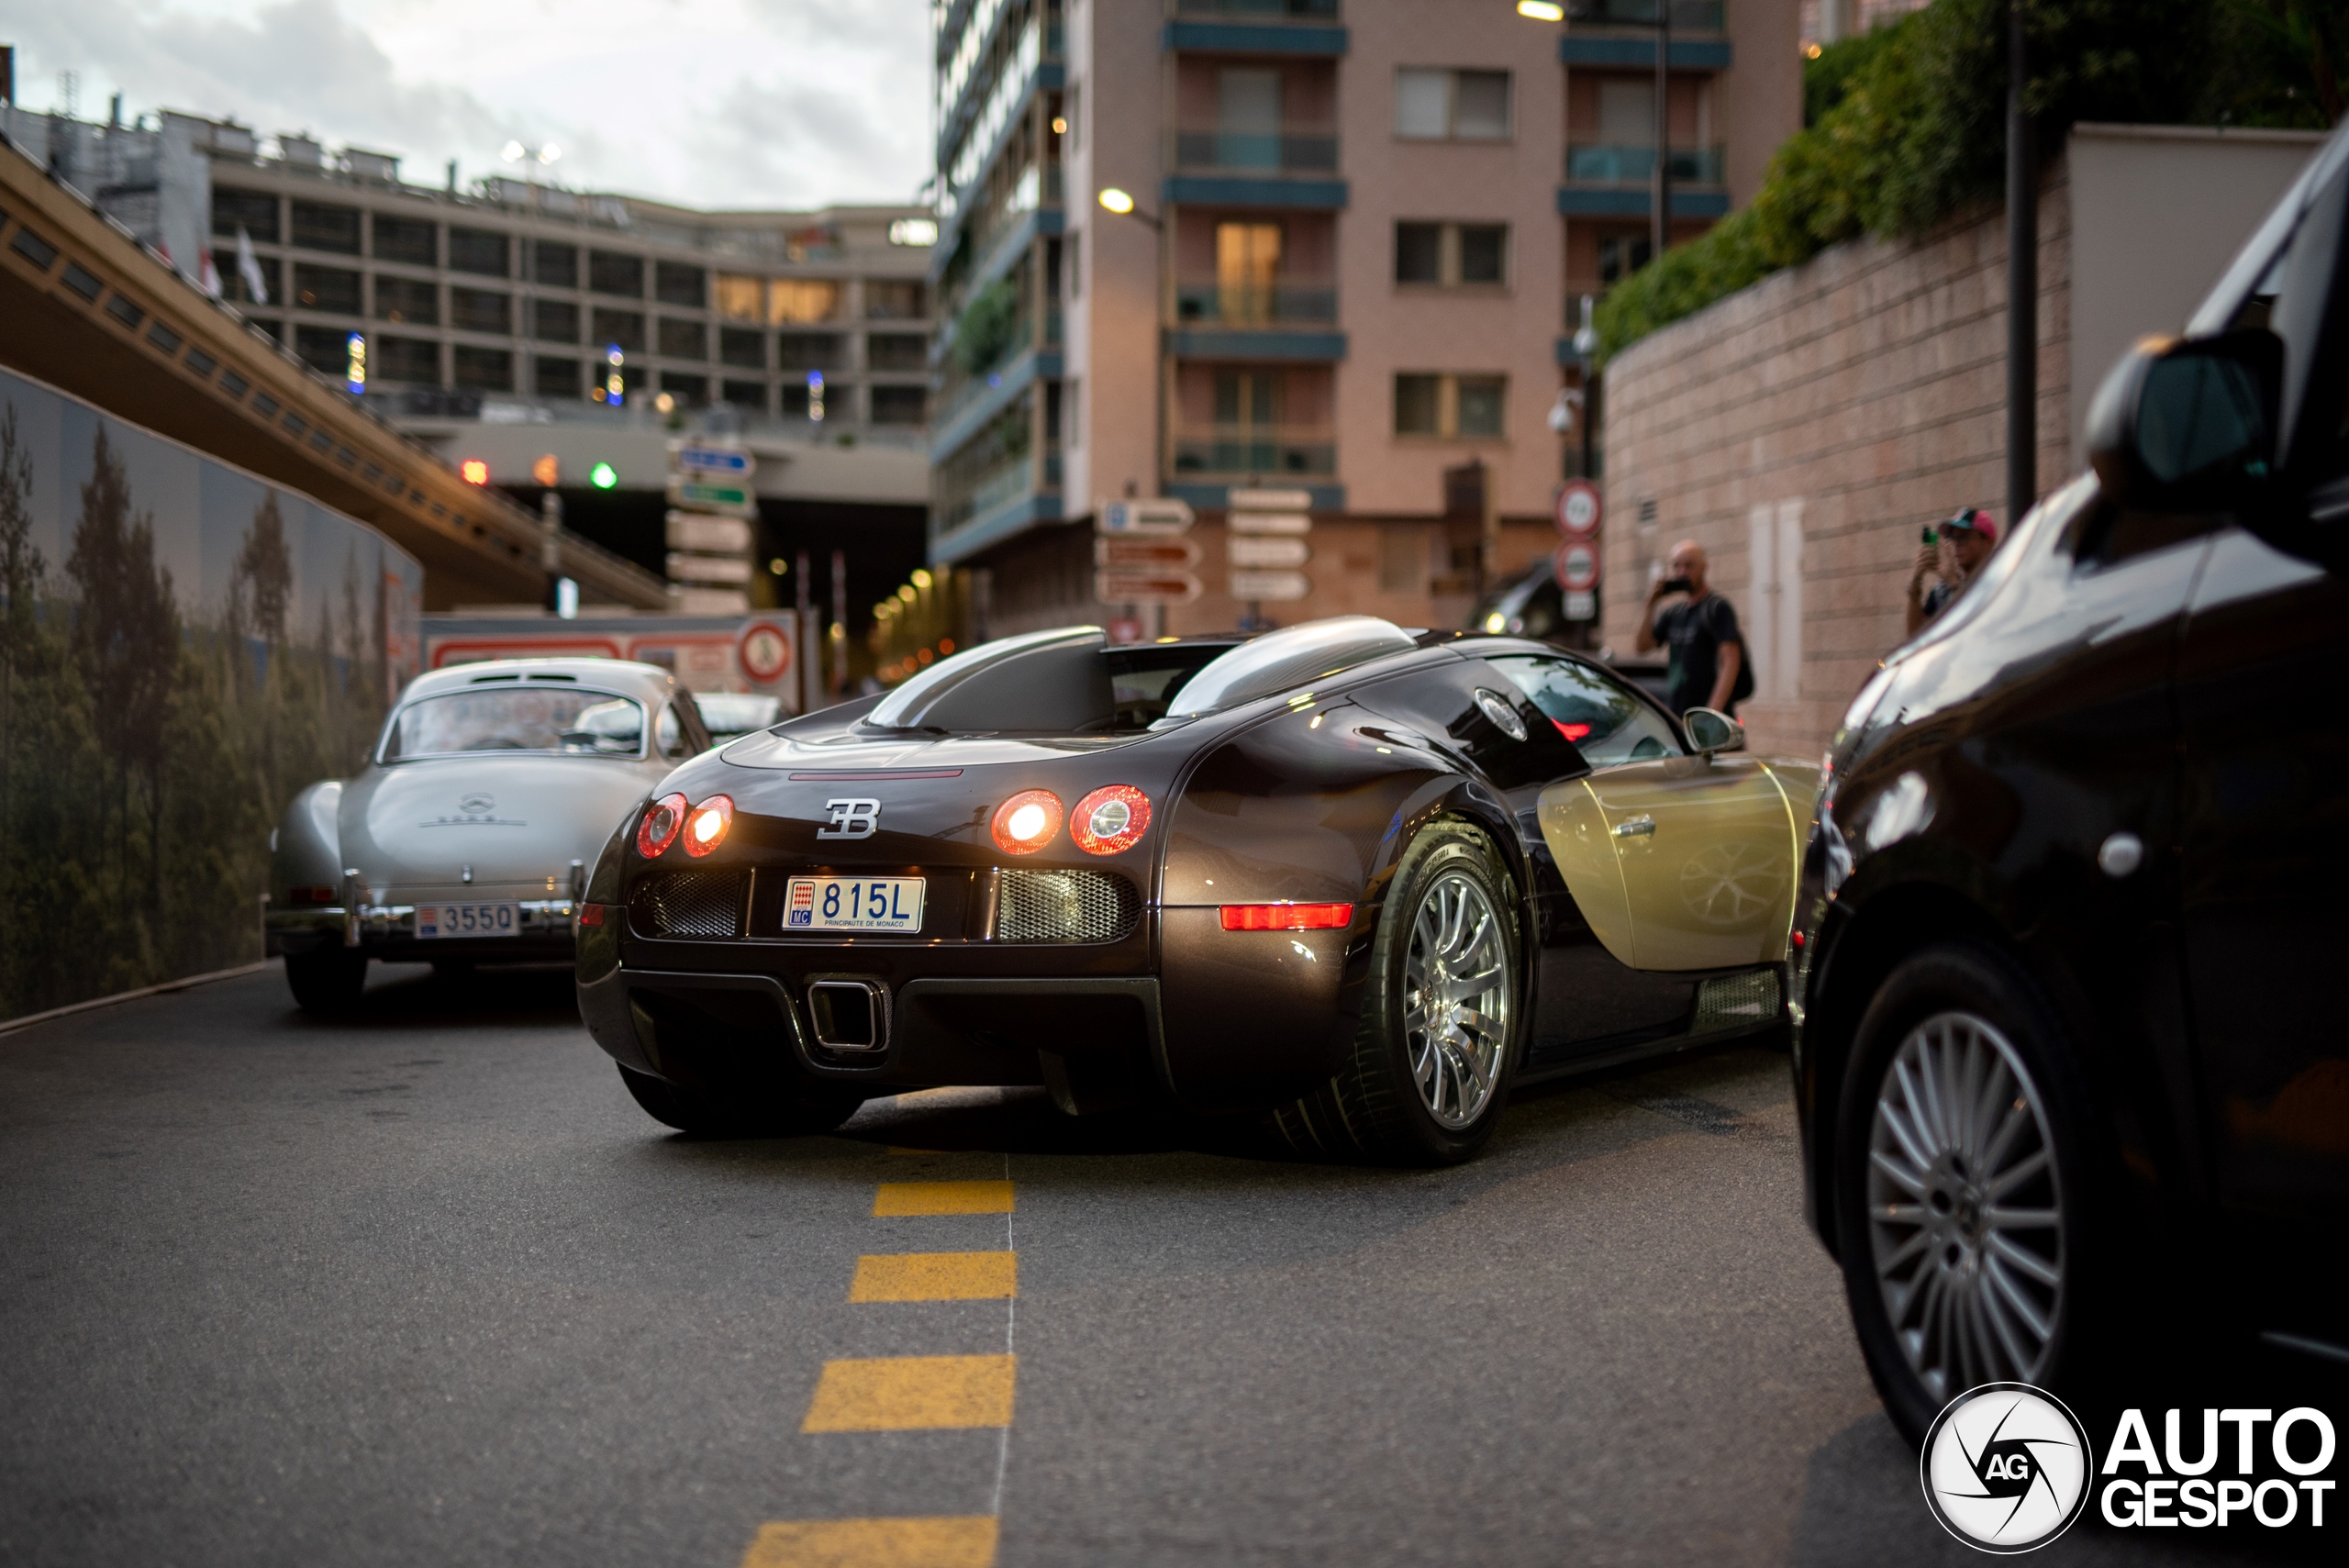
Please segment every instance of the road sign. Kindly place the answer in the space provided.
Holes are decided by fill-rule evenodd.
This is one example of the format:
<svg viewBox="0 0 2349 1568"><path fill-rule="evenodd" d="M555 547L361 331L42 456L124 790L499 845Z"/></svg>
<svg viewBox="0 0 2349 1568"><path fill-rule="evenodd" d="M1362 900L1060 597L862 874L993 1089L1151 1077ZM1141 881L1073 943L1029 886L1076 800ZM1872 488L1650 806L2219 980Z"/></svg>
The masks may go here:
<svg viewBox="0 0 2349 1568"><path fill-rule="evenodd" d="M1569 542L1560 547L1553 559L1553 568L1560 586L1569 592L1586 592L1596 588L1600 573L1600 559L1596 542Z"/></svg>
<svg viewBox="0 0 2349 1568"><path fill-rule="evenodd" d="M1594 591L1570 591L1562 595L1564 618L1569 621L1589 621L1597 617L1597 596Z"/></svg>
<svg viewBox="0 0 2349 1568"><path fill-rule="evenodd" d="M1099 503L1097 508L1097 532L1106 535L1132 534L1181 534L1193 527L1194 516L1191 506L1176 498L1152 498Z"/></svg>
<svg viewBox="0 0 2349 1568"><path fill-rule="evenodd" d="M1587 538L1598 529L1602 515L1601 498L1597 487L1586 480L1573 480L1561 486L1556 501L1554 520L1562 533L1569 539Z"/></svg>
<svg viewBox="0 0 2349 1568"><path fill-rule="evenodd" d="M1304 539L1296 537L1238 535L1227 540L1227 560L1232 567L1289 569L1303 567L1311 558L1311 550Z"/></svg>
<svg viewBox="0 0 2349 1568"><path fill-rule="evenodd" d="M1197 579L1189 572L1113 569L1097 571L1095 575L1095 595L1097 602L1108 605L1129 604L1183 604L1197 598L1202 591Z"/></svg>
<svg viewBox="0 0 2349 1568"><path fill-rule="evenodd" d="M1311 592L1311 580L1301 571L1234 570L1229 573L1227 591L1233 598L1260 601L1292 601L1306 598Z"/></svg>
<svg viewBox="0 0 2349 1568"><path fill-rule="evenodd" d="M772 621L759 620L746 625L738 642L738 657L745 673L753 681L763 684L777 682L788 673L791 663L792 639L788 629Z"/></svg>
<svg viewBox="0 0 2349 1568"><path fill-rule="evenodd" d="M726 556L689 554L673 550L666 556L666 574L672 581L710 584L747 584L751 575L751 562L741 555Z"/></svg>
<svg viewBox="0 0 2349 1568"><path fill-rule="evenodd" d="M1228 492L1227 506L1231 512L1252 511L1264 512L1309 512L1312 505L1311 492L1301 489L1246 489L1235 487Z"/></svg>
<svg viewBox="0 0 2349 1568"><path fill-rule="evenodd" d="M1186 571L1199 561L1202 550L1195 540L1178 536L1097 536L1095 549L1096 564L1107 568L1127 568L1163 572Z"/></svg>
<svg viewBox="0 0 2349 1568"><path fill-rule="evenodd" d="M716 484L672 476L667 484L667 496L672 506L687 509L750 517L756 515L756 502L747 484L736 483Z"/></svg>
<svg viewBox="0 0 2349 1568"><path fill-rule="evenodd" d="M756 462L749 453L736 449L701 446L685 443L672 448L675 465L682 472L704 474L747 484L756 473Z"/></svg>
<svg viewBox="0 0 2349 1568"><path fill-rule="evenodd" d="M700 551L742 553L751 549L751 530L748 521L735 517L672 510L665 515L666 541L670 548Z"/></svg>
<svg viewBox="0 0 2349 1568"><path fill-rule="evenodd" d="M1302 536L1310 532L1311 517L1301 513L1237 511L1229 515L1228 525L1233 534L1280 535Z"/></svg>

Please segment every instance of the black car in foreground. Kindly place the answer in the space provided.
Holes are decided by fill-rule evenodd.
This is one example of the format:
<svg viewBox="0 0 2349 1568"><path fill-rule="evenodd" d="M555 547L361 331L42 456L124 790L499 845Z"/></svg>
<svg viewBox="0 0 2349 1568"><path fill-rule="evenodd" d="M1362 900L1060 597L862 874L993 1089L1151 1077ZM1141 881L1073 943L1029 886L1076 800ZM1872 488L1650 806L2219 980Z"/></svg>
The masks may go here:
<svg viewBox="0 0 2349 1568"><path fill-rule="evenodd" d="M1841 1262L1860 1341L1889 1412L1913 1440L1955 1393L1995 1380L2093 1388L2149 1325L2210 1320L2329 1363L2349 1360L2341 1251L2349 1231L2349 1038L2335 965L2349 964L2349 729L2340 687L2349 657L2349 142L2336 135L2233 264L2180 339L2140 343L2101 388L2089 421L2092 470L2041 503L1942 618L1889 661L1853 704L1830 754L1797 910L1794 1066L1812 1225Z"/></svg>
<svg viewBox="0 0 2349 1568"><path fill-rule="evenodd" d="M1419 1162L1464 1159L1488 1136L1514 1083L1783 1028L1782 965L1815 766L1745 758L1739 727L1700 708L1678 719L1590 661L1520 639L1416 633L1353 616L1263 635L1113 647L1091 626L1001 639L943 660L886 695L785 723L685 763L627 819L593 870L580 922L579 1002L591 1029L651 1115L689 1131L826 1129L867 1097L935 1084L1044 1084L1073 1113L1160 1095L1201 1111L1270 1111L1302 1149Z"/></svg>

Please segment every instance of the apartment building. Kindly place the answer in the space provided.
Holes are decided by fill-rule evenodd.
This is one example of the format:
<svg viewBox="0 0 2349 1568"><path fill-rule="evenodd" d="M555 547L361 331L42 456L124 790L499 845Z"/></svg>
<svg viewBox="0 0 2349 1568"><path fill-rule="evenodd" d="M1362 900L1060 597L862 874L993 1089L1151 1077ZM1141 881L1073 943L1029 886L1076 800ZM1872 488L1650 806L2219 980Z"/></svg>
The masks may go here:
<svg viewBox="0 0 2349 1568"><path fill-rule="evenodd" d="M1166 495L1195 507L1202 595L1165 612L1171 631L1359 611L1440 626L1464 616L1480 584L1551 550L1553 498L1580 435L1553 431L1551 415L1578 374L1571 342L1581 296L1642 261L1653 153L1654 33L1620 0L1598 21L1544 25L1496 0L943 0L937 6L939 388L932 420L934 562L991 569L996 630L1117 614L1094 601L1091 517L1107 499ZM1750 195L1771 150L1800 123L1797 0L1721 0L1670 48L1674 155L1703 151L1672 202L1685 239ZM1305 600L1263 604L1229 594L1225 522L1233 488L1303 490L1314 517ZM1500 528L1497 551L1456 482L1474 464Z"/></svg>

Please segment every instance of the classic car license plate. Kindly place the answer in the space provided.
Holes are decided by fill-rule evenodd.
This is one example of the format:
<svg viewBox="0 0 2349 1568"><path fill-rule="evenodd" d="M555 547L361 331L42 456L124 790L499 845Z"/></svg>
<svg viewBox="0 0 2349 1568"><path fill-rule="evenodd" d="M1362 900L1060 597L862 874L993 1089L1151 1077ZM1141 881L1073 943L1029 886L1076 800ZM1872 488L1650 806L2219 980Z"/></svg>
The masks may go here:
<svg viewBox="0 0 2349 1568"><path fill-rule="evenodd" d="M788 884L783 926L786 934L802 930L919 931L926 880L919 878L847 878L821 876L791 878Z"/></svg>
<svg viewBox="0 0 2349 1568"><path fill-rule="evenodd" d="M518 905L509 902L419 906L417 910L417 935L419 940L462 938L511 937L518 934Z"/></svg>

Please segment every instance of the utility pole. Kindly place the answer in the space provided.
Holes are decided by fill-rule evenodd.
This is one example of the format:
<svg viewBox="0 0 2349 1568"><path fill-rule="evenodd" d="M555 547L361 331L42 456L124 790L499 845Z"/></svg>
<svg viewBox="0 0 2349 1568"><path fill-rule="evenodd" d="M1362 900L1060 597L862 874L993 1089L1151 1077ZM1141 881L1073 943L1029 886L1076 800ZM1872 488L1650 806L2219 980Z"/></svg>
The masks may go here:
<svg viewBox="0 0 2349 1568"><path fill-rule="evenodd" d="M2027 107L2028 68L2025 23L2027 0L2009 0L2009 82L2008 97L2007 221L2009 316L2008 328L2007 515L2003 526L2009 531L2035 502L2037 226L2037 175L2033 128Z"/></svg>

